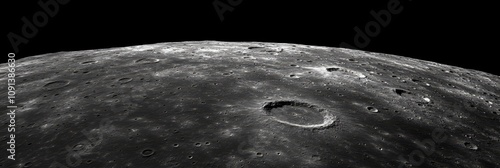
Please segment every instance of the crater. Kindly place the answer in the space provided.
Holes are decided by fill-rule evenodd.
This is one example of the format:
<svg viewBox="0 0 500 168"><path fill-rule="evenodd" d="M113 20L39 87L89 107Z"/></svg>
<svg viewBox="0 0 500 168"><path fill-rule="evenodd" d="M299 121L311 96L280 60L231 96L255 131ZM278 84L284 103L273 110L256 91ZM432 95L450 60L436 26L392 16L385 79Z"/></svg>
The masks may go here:
<svg viewBox="0 0 500 168"><path fill-rule="evenodd" d="M472 150L478 150L478 146L470 142L464 142L464 146L469 149Z"/></svg>
<svg viewBox="0 0 500 168"><path fill-rule="evenodd" d="M252 49L263 49L265 47L252 46L247 48L251 50Z"/></svg>
<svg viewBox="0 0 500 168"><path fill-rule="evenodd" d="M33 164L30 162L26 162L23 167L26 168L28 168L32 166Z"/></svg>
<svg viewBox="0 0 500 168"><path fill-rule="evenodd" d="M332 127L336 118L326 110L318 107L314 105L308 103L295 101L290 101L280 101L266 102L263 108L264 112L269 116L275 121L284 124L296 127L307 128L320 129Z"/></svg>
<svg viewBox="0 0 500 168"><path fill-rule="evenodd" d="M65 80L61 80L59 81L53 81L48 83L43 86L45 88L43 89L49 90L53 90L65 87L65 86L69 85L70 82Z"/></svg>
<svg viewBox="0 0 500 168"><path fill-rule="evenodd" d="M144 149L141 153L141 154L143 157L147 157L151 156L156 152L152 149L148 148L146 149Z"/></svg>
<svg viewBox="0 0 500 168"><path fill-rule="evenodd" d="M327 68L325 69L329 72L337 71L341 68L330 67L332 68Z"/></svg>
<svg viewBox="0 0 500 168"><path fill-rule="evenodd" d="M403 89L396 89L398 88L392 90L397 94L401 96L403 94L411 94L411 92Z"/></svg>
<svg viewBox="0 0 500 168"><path fill-rule="evenodd" d="M282 51L284 49L278 50L265 47L255 46L251 46L247 48L250 50L252 50L257 52L261 52L266 53L264 52L271 53L277 53Z"/></svg>
<svg viewBox="0 0 500 168"><path fill-rule="evenodd" d="M90 60L92 61L87 61L79 63L82 65L94 64L98 62L94 60Z"/></svg>
<svg viewBox="0 0 500 168"><path fill-rule="evenodd" d="M135 63L145 64L156 63L160 61L159 59L153 58L143 58L136 60Z"/></svg>
<svg viewBox="0 0 500 168"><path fill-rule="evenodd" d="M118 79L118 82L122 84L128 83L132 81L134 79L130 78L122 78Z"/></svg>
<svg viewBox="0 0 500 168"><path fill-rule="evenodd" d="M376 108L371 106L367 106L369 107L366 107L368 111L372 112L373 113L377 113L380 111Z"/></svg>
<svg viewBox="0 0 500 168"><path fill-rule="evenodd" d="M256 155L258 157L263 157L263 153L259 152L257 152Z"/></svg>
<svg viewBox="0 0 500 168"><path fill-rule="evenodd" d="M77 144L73 146L73 151L79 151L84 149L84 145L82 144Z"/></svg>

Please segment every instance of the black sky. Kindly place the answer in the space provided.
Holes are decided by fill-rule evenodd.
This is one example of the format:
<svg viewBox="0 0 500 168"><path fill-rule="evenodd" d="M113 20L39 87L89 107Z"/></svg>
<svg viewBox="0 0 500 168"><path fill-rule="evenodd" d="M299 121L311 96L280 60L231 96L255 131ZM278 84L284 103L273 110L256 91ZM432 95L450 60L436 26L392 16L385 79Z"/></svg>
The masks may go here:
<svg viewBox="0 0 500 168"><path fill-rule="evenodd" d="M177 2L165 1L134 1L136 2L83 0L79 1L73 0L61 6L54 17L49 17L47 24L39 28L35 36L27 39L28 44L20 44L16 58L54 52L105 48L167 42L209 40L228 41L252 41L293 43L337 47L342 41L354 46L353 40L356 34L354 26L364 30L367 23L375 20L370 13L388 9L388 3L394 0L368 1L351 0L337 1L285 1L241 0L240 4L233 6L234 10L225 12L223 21L220 20L213 5L214 0L182 1ZM391 15L391 20L386 27L380 27L380 33L370 38L370 43L363 50L400 55L499 74L495 58L499 54L489 53L497 38L493 38L499 30L495 23L494 11L486 9L494 4L449 1L432 2L420 0L399 0L402 12ZM4 1L4 15L7 19L4 31L6 53L15 52L6 35L11 32L22 36L22 16L31 21L34 14L42 10L37 1L11 1ZM226 0L218 0L223 4L231 4Z"/></svg>

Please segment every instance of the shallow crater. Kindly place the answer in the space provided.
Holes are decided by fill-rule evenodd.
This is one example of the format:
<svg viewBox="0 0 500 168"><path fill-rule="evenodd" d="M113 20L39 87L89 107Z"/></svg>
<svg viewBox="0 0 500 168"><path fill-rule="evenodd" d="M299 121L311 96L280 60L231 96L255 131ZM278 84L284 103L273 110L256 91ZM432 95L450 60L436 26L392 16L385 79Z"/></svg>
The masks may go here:
<svg viewBox="0 0 500 168"><path fill-rule="evenodd" d="M70 82L65 80L60 80L56 81L53 81L48 83L43 86L44 89L48 90L52 90L62 88L68 85L69 85Z"/></svg>

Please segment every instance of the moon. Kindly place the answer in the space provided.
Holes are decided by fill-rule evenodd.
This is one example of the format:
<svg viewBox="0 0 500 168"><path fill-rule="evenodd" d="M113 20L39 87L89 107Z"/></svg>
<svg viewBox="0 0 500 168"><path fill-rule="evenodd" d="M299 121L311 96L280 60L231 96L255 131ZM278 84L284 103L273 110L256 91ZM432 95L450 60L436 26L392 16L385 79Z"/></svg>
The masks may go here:
<svg viewBox="0 0 500 168"><path fill-rule="evenodd" d="M1 157L1 165L8 167L98 167L115 168L136 167L394 167L499 167L500 107L500 77L489 73L395 55L340 48L283 43L254 42L188 41L91 50L49 53L16 60L16 90L18 106L16 117L16 161ZM1 69L1 82L6 83L8 70ZM7 95L7 85L0 85L3 95ZM9 139L7 131L1 130L4 141ZM2 121L8 121L8 115L0 115Z"/></svg>

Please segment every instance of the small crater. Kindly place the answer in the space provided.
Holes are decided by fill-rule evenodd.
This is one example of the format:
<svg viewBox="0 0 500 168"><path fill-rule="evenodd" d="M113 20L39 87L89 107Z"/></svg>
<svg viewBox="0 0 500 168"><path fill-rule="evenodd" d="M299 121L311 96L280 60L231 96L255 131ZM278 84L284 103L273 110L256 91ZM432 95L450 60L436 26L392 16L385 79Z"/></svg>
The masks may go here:
<svg viewBox="0 0 500 168"><path fill-rule="evenodd" d="M153 58L143 58L136 60L135 63L147 64L156 63L160 61L159 59Z"/></svg>
<svg viewBox="0 0 500 168"><path fill-rule="evenodd" d="M73 146L73 151L79 151L85 148L84 147L82 144L77 144Z"/></svg>
<svg viewBox="0 0 500 168"><path fill-rule="evenodd" d="M118 79L118 82L122 84L128 83L132 81L134 79L130 78L122 78Z"/></svg>
<svg viewBox="0 0 500 168"><path fill-rule="evenodd" d="M289 66L296 67L300 67L298 65L292 64Z"/></svg>
<svg viewBox="0 0 500 168"><path fill-rule="evenodd" d="M470 142L464 142L464 146L469 149L472 150L477 150L478 148L478 146Z"/></svg>
<svg viewBox="0 0 500 168"><path fill-rule="evenodd" d="M411 94L411 92L403 89L393 89L394 92L401 96L403 94Z"/></svg>
<svg viewBox="0 0 500 168"><path fill-rule="evenodd" d="M179 144L175 143L174 145L173 143L173 147L177 147L175 148L179 147Z"/></svg>
<svg viewBox="0 0 500 168"><path fill-rule="evenodd" d="M329 72L337 71L341 68L330 67L332 68L327 68L325 69Z"/></svg>
<svg viewBox="0 0 500 168"><path fill-rule="evenodd" d="M377 113L380 111L376 108L371 106L369 106L368 105L367 110L373 113Z"/></svg>
<svg viewBox="0 0 500 168"><path fill-rule="evenodd" d="M151 156L156 152L152 149L148 148L146 149L144 149L141 153L141 154L143 157L147 157Z"/></svg>
<svg viewBox="0 0 500 168"><path fill-rule="evenodd" d="M82 65L85 65L94 64L98 62L99 61L92 60L91 61L87 61L79 63Z"/></svg>
<svg viewBox="0 0 500 168"><path fill-rule="evenodd" d="M32 163L30 162L26 162L23 167L28 168L32 166Z"/></svg>
<svg viewBox="0 0 500 168"><path fill-rule="evenodd" d="M60 80L62 81L56 81L50 82L44 85L43 87L47 90L53 90L65 87L65 86L69 85L70 82L65 80Z"/></svg>
<svg viewBox="0 0 500 168"><path fill-rule="evenodd" d="M253 49L261 49L265 47L252 46L250 47L247 48L252 50Z"/></svg>
<svg viewBox="0 0 500 168"><path fill-rule="evenodd" d="M197 142L194 144L196 147L201 147L201 143Z"/></svg>
<svg viewBox="0 0 500 168"><path fill-rule="evenodd" d="M288 76L291 78L300 78L296 75L292 74Z"/></svg>
<svg viewBox="0 0 500 168"><path fill-rule="evenodd" d="M263 157L263 153L257 152L256 155L258 157Z"/></svg>

